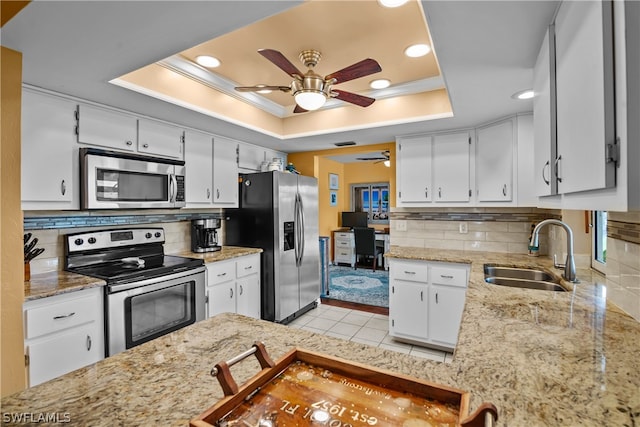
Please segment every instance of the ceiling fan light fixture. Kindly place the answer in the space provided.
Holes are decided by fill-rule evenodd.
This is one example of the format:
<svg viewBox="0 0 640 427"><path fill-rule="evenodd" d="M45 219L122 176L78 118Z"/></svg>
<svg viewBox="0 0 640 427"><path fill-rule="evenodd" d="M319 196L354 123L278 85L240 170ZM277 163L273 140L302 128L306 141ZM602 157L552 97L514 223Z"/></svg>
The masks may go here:
<svg viewBox="0 0 640 427"><path fill-rule="evenodd" d="M221 61L216 58L212 56L205 55L201 55L196 57L196 62L200 65L207 68L215 68L221 65Z"/></svg>
<svg viewBox="0 0 640 427"><path fill-rule="evenodd" d="M262 94L267 94L272 93L272 90L270 89L261 89L256 91L256 92ZM257 87L266 87L266 85L257 85Z"/></svg>
<svg viewBox="0 0 640 427"><path fill-rule="evenodd" d="M323 106L327 98L324 92L320 91L312 90L301 90L297 92L293 95L297 105L306 110L311 111L316 110Z"/></svg>
<svg viewBox="0 0 640 427"><path fill-rule="evenodd" d="M431 47L429 45L425 44L415 44L406 48L404 52L406 56L414 58L421 57L426 55L431 51Z"/></svg>
<svg viewBox="0 0 640 427"><path fill-rule="evenodd" d="M389 87L391 83L390 80L386 79L378 79L370 82L370 87L373 89L383 89Z"/></svg>
<svg viewBox="0 0 640 427"><path fill-rule="evenodd" d="M379 4L385 7L389 8L393 8L401 6L405 4L409 0L378 0Z"/></svg>

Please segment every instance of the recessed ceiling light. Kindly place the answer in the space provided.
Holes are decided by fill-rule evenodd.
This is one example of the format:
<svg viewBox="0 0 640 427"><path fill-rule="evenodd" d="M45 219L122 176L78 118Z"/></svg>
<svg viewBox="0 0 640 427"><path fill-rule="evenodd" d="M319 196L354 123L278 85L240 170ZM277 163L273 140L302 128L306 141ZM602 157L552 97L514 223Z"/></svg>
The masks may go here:
<svg viewBox="0 0 640 427"><path fill-rule="evenodd" d="M378 0L379 4L385 7L392 8L401 6L405 4L409 0Z"/></svg>
<svg viewBox="0 0 640 427"><path fill-rule="evenodd" d="M427 55L431 50L430 46L426 44L416 44L410 46L406 48L404 52L406 56L413 57L419 57Z"/></svg>
<svg viewBox="0 0 640 427"><path fill-rule="evenodd" d="M386 88L390 86L390 81L387 79L378 79L370 82L370 87L374 89L382 89Z"/></svg>
<svg viewBox="0 0 640 427"><path fill-rule="evenodd" d="M518 99L523 100L530 99L534 97L534 91L530 89L525 90L514 93L511 97L514 99Z"/></svg>
<svg viewBox="0 0 640 427"><path fill-rule="evenodd" d="M219 66L220 66L220 62L217 58L210 56L205 55L201 55L196 57L196 62L200 65L209 68L215 68Z"/></svg>

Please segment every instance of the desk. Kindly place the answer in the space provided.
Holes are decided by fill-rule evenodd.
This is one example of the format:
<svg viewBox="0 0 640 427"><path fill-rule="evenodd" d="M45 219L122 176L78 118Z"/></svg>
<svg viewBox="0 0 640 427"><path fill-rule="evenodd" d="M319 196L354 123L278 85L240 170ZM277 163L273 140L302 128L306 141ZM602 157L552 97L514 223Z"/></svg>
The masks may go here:
<svg viewBox="0 0 640 427"><path fill-rule="evenodd" d="M355 247L355 240L353 231L349 229L339 229L333 231L333 264L340 264L338 263L348 264L352 267L355 267L356 260ZM388 252L390 247L389 233L380 232L376 231L375 235L376 243L384 247L384 253ZM384 261L384 257L381 257L382 259L379 265L384 266L385 270L388 270L388 265Z"/></svg>

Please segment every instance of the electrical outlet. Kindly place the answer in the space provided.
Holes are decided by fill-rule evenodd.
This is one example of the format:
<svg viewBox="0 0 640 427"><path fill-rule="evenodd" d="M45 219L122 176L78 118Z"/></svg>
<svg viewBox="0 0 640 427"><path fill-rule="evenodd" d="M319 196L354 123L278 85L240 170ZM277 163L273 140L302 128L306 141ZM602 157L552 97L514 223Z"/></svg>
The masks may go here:
<svg viewBox="0 0 640 427"><path fill-rule="evenodd" d="M406 231L407 229L407 225L406 220L400 220L396 221L396 230L399 231Z"/></svg>
<svg viewBox="0 0 640 427"><path fill-rule="evenodd" d="M462 234L467 234L468 232L468 225L466 222L463 222L459 223L459 233Z"/></svg>

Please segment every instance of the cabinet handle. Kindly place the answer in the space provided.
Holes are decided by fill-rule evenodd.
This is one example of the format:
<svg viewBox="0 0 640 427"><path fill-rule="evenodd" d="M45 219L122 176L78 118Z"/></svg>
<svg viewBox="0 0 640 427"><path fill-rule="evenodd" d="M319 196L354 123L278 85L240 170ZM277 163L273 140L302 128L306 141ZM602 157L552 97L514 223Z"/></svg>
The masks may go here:
<svg viewBox="0 0 640 427"><path fill-rule="evenodd" d="M224 273L220 273L216 275L219 277L224 277L227 273L225 272Z"/></svg>
<svg viewBox="0 0 640 427"><path fill-rule="evenodd" d="M219 199L220 197L220 193L219 189L216 189L216 199Z"/></svg>
<svg viewBox="0 0 640 427"><path fill-rule="evenodd" d="M423 291L421 291L420 294L420 300L423 301Z"/></svg>
<svg viewBox="0 0 640 427"><path fill-rule="evenodd" d="M64 195L65 195L66 191L66 183L64 179L61 182L61 194Z"/></svg>
<svg viewBox="0 0 640 427"><path fill-rule="evenodd" d="M230 288L230 298L233 298L234 293L233 292L233 288Z"/></svg>
<svg viewBox="0 0 640 427"><path fill-rule="evenodd" d="M559 162L561 159L561 155L559 155L556 159L554 164L555 174L556 179L558 182L562 182L562 177L561 179L558 175L558 166Z"/></svg>
<svg viewBox="0 0 640 427"><path fill-rule="evenodd" d="M442 275L441 273L440 277L444 279L453 279L454 276L450 275Z"/></svg>
<svg viewBox="0 0 640 427"><path fill-rule="evenodd" d="M542 169L542 178L546 185L550 185L550 181L546 179L545 174L545 169L550 167L550 161L548 160L545 164Z"/></svg>
<svg viewBox="0 0 640 427"><path fill-rule="evenodd" d="M428 187L425 187L425 198L428 198Z"/></svg>
<svg viewBox="0 0 640 427"><path fill-rule="evenodd" d="M144 145L143 143L143 148L145 148L145 149L149 147L149 146L146 142Z"/></svg>
<svg viewBox="0 0 640 427"><path fill-rule="evenodd" d="M405 269L404 273L406 274L410 274L413 275L417 273L414 271L406 271Z"/></svg>
<svg viewBox="0 0 640 427"><path fill-rule="evenodd" d="M441 198L441 187L439 187L438 190L438 197Z"/></svg>
<svg viewBox="0 0 640 427"><path fill-rule="evenodd" d="M92 346L92 343L91 336L87 335L86 341L86 345L87 351L90 351Z"/></svg>
<svg viewBox="0 0 640 427"><path fill-rule="evenodd" d="M506 198L507 192L507 187L505 183L503 186L503 191L502 189L503 196L505 196Z"/></svg>
<svg viewBox="0 0 640 427"><path fill-rule="evenodd" d="M239 295L243 295L243 287L244 286L240 285L240 290Z"/></svg>
<svg viewBox="0 0 640 427"><path fill-rule="evenodd" d="M208 187L206 191L207 196L206 196L208 200L210 198L211 194L211 192L209 188Z"/></svg>
<svg viewBox="0 0 640 427"><path fill-rule="evenodd" d="M252 269L252 268L251 264L250 266L247 266L243 269L248 270Z"/></svg>
<svg viewBox="0 0 640 427"><path fill-rule="evenodd" d="M62 315L54 316L53 319L56 320L67 318L71 317L75 315L75 312L71 312L71 313L64 315Z"/></svg>
<svg viewBox="0 0 640 427"><path fill-rule="evenodd" d="M437 305L438 303L438 293L436 293L435 296L435 301Z"/></svg>
<svg viewBox="0 0 640 427"><path fill-rule="evenodd" d="M396 287L392 286L392 293L395 293L395 288Z"/></svg>
<svg viewBox="0 0 640 427"><path fill-rule="evenodd" d="M124 143L128 146L131 146L133 144L132 141L129 140Z"/></svg>

